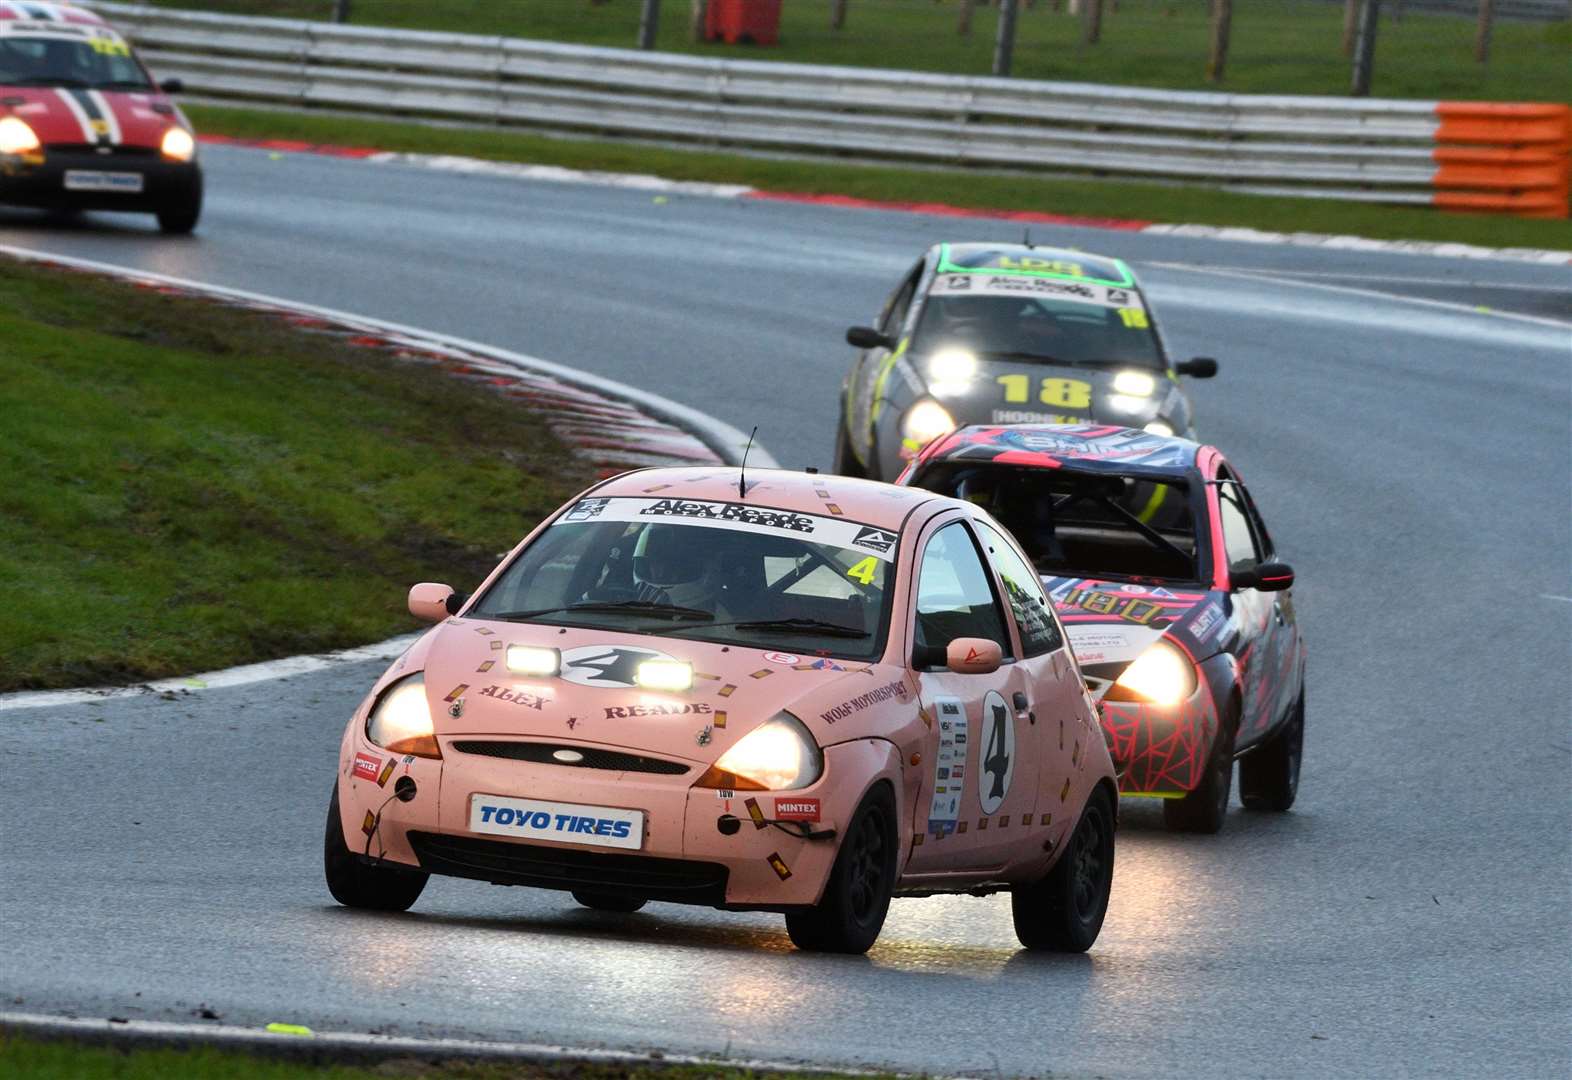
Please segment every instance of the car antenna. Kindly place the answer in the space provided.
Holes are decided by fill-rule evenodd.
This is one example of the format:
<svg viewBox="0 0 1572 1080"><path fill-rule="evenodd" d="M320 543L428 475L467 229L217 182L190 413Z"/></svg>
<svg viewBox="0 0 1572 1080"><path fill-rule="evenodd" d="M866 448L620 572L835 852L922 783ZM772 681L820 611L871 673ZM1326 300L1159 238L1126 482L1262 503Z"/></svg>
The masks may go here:
<svg viewBox="0 0 1572 1080"><path fill-rule="evenodd" d="M753 444L757 431L757 425L755 425L750 433L749 439L744 451L739 468L739 497L746 497L745 469L747 457Z"/></svg>

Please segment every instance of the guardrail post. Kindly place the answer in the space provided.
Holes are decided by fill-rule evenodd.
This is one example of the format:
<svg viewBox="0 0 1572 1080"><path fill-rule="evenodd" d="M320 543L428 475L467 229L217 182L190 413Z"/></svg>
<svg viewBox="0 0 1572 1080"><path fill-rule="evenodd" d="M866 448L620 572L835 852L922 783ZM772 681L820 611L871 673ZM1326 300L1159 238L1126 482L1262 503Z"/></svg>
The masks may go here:
<svg viewBox="0 0 1572 1080"><path fill-rule="evenodd" d="M831 29L838 30L844 28L847 12L847 0L832 0L830 24Z"/></svg>
<svg viewBox="0 0 1572 1080"><path fill-rule="evenodd" d="M1223 80L1230 40L1231 26L1232 0L1212 0L1210 44L1206 75L1207 81L1214 84Z"/></svg>
<svg viewBox="0 0 1572 1080"><path fill-rule="evenodd" d="M643 0L638 36L638 48L642 50L654 50L657 35L660 10L660 0Z"/></svg>
<svg viewBox="0 0 1572 1080"><path fill-rule="evenodd" d="M705 40L707 16L707 0L691 0L689 27L689 37L691 41L697 42Z"/></svg>
<svg viewBox="0 0 1572 1080"><path fill-rule="evenodd" d="M1378 24L1380 0L1362 0L1359 15L1357 35L1354 49L1351 96L1369 96L1371 85L1376 34Z"/></svg>
<svg viewBox="0 0 1572 1080"><path fill-rule="evenodd" d="M1008 76L1011 72L1018 0L998 0L999 10L998 31L992 69L994 76Z"/></svg>
<svg viewBox="0 0 1572 1080"><path fill-rule="evenodd" d="M351 9L351 0L334 0L333 6L332 21L336 23L346 24L350 21Z"/></svg>
<svg viewBox="0 0 1572 1080"><path fill-rule="evenodd" d="M1475 58L1477 62L1483 64L1488 61L1491 39L1493 15L1493 5L1492 0L1479 0L1478 11L1478 19L1475 43Z"/></svg>

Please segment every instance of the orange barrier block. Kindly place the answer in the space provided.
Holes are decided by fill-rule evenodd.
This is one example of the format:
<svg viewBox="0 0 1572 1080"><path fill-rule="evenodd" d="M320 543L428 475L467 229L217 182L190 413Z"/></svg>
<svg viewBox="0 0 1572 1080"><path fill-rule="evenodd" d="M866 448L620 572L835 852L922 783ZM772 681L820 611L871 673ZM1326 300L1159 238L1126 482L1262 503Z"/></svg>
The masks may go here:
<svg viewBox="0 0 1572 1080"><path fill-rule="evenodd" d="M1438 127L1434 137L1437 146L1433 155L1439 167L1431 180L1436 190L1431 202L1438 208L1470 212L1495 212L1538 217L1568 217L1572 183L1572 106L1532 103L1445 102L1437 105Z"/></svg>

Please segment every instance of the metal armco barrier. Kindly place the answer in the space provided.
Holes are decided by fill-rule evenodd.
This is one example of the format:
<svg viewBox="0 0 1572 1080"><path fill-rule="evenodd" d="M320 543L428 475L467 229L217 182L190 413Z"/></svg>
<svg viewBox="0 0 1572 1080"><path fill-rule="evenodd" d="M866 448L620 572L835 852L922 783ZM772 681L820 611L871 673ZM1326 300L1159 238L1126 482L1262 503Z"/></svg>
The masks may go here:
<svg viewBox="0 0 1572 1080"><path fill-rule="evenodd" d="M1567 217L1572 110L1561 105L1447 103L1188 92L706 58L473 35L445 34L187 12L134 3L91 3L127 33L160 76L180 76L195 95L234 102L361 111L371 115L425 117L494 125L856 158L1196 182L1243 191L1396 203L1540 216Z"/></svg>

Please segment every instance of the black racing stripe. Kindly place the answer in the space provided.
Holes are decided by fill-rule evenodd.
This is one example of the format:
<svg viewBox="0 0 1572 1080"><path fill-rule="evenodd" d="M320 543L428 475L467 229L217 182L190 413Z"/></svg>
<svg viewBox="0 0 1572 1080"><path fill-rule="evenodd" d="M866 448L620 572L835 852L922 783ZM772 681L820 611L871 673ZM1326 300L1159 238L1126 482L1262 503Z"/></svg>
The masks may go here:
<svg viewBox="0 0 1572 1080"><path fill-rule="evenodd" d="M69 92L82 108L91 121L107 123L107 119L92 97L86 90L78 88L70 88ZM98 134L95 127L95 141L101 145L107 145L112 141L107 129L104 134Z"/></svg>

